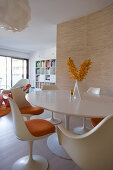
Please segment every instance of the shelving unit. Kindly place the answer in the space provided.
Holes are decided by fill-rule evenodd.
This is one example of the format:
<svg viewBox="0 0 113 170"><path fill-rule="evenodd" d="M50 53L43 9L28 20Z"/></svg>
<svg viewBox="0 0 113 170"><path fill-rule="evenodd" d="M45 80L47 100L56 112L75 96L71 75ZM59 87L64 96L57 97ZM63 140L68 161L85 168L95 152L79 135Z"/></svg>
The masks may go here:
<svg viewBox="0 0 113 170"><path fill-rule="evenodd" d="M36 61L36 72L35 70L36 76L36 88L42 88L43 85L56 84L56 59L51 59L49 60L44 60Z"/></svg>

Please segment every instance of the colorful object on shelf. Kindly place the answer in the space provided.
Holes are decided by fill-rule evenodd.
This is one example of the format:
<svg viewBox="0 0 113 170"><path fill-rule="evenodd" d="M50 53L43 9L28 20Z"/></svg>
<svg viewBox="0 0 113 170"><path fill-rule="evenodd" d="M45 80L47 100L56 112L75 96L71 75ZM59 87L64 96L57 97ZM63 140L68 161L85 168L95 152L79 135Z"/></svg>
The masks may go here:
<svg viewBox="0 0 113 170"><path fill-rule="evenodd" d="M43 60L42 59L40 67L44 68L45 66L45 61Z"/></svg>
<svg viewBox="0 0 113 170"><path fill-rule="evenodd" d="M86 75L88 74L88 70L90 69L90 66L92 63L90 59L87 60L87 58L79 67L79 71L77 68L74 63L72 58L69 58L67 61L68 69L70 73L70 77L72 80L72 78L79 81L83 81L83 79L86 79Z"/></svg>
<svg viewBox="0 0 113 170"><path fill-rule="evenodd" d="M50 67L50 60L47 60L46 63L46 67Z"/></svg>
<svg viewBox="0 0 113 170"><path fill-rule="evenodd" d="M51 67L56 67L56 60L54 59L52 60L51 61Z"/></svg>
<svg viewBox="0 0 113 170"><path fill-rule="evenodd" d="M40 67L40 61L37 61L36 63L36 67Z"/></svg>

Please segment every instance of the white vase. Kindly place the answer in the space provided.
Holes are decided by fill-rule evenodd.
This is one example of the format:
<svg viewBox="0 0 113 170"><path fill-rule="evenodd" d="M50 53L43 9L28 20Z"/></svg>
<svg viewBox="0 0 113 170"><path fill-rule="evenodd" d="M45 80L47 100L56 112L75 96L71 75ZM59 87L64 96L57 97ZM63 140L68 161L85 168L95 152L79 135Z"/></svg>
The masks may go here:
<svg viewBox="0 0 113 170"><path fill-rule="evenodd" d="M73 95L75 99L81 99L80 91L79 90L78 82L77 79L75 83Z"/></svg>

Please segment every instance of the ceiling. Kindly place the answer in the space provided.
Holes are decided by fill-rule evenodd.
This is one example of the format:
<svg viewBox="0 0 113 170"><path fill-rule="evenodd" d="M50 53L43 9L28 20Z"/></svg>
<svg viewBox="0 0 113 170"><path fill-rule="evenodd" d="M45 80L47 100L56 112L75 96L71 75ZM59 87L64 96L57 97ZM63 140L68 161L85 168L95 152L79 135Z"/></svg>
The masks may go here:
<svg viewBox="0 0 113 170"><path fill-rule="evenodd" d="M18 51L27 52L33 52L42 49L52 48L56 46L56 28L57 24L76 18L78 18L82 16L85 16L91 13L99 10L107 6L112 3L113 3L113 0L29 0L31 9L31 19L29 23L28 22L28 27L21 32L15 32L7 31L3 29L0 28L0 48L10 49Z"/></svg>

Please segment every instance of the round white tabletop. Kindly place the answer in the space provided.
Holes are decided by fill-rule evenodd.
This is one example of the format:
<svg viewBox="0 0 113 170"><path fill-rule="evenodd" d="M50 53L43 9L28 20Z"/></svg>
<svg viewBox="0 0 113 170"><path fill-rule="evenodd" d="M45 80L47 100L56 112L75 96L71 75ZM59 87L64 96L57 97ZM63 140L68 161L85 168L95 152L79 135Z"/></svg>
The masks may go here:
<svg viewBox="0 0 113 170"><path fill-rule="evenodd" d="M82 100L76 98L76 99L72 96L71 96L69 91L61 90L45 90L41 91L37 91L30 93L26 95L26 98L32 105L41 107L47 110L58 113L63 114L64 114L65 118L65 128L69 129L69 116L89 117L89 118L93 117L94 118L102 117L102 118L107 116L108 115L113 114L113 98L105 96L97 95L89 95L84 93L84 95L82 98ZM58 143L58 141L57 134L53 134L48 138L47 143L50 150L55 154L63 158L70 159L66 152L63 149Z"/></svg>
<svg viewBox="0 0 113 170"><path fill-rule="evenodd" d="M32 105L41 107L47 110L62 114L69 116L90 117L89 118L93 117L94 118L103 117L101 118L105 117L110 114L113 114L113 98L111 97L103 96L99 95L89 95L84 93L84 95L82 98L82 100L76 99L75 99L71 96L69 91L61 90L44 90L42 91L37 91L30 93L26 95L26 98Z"/></svg>

